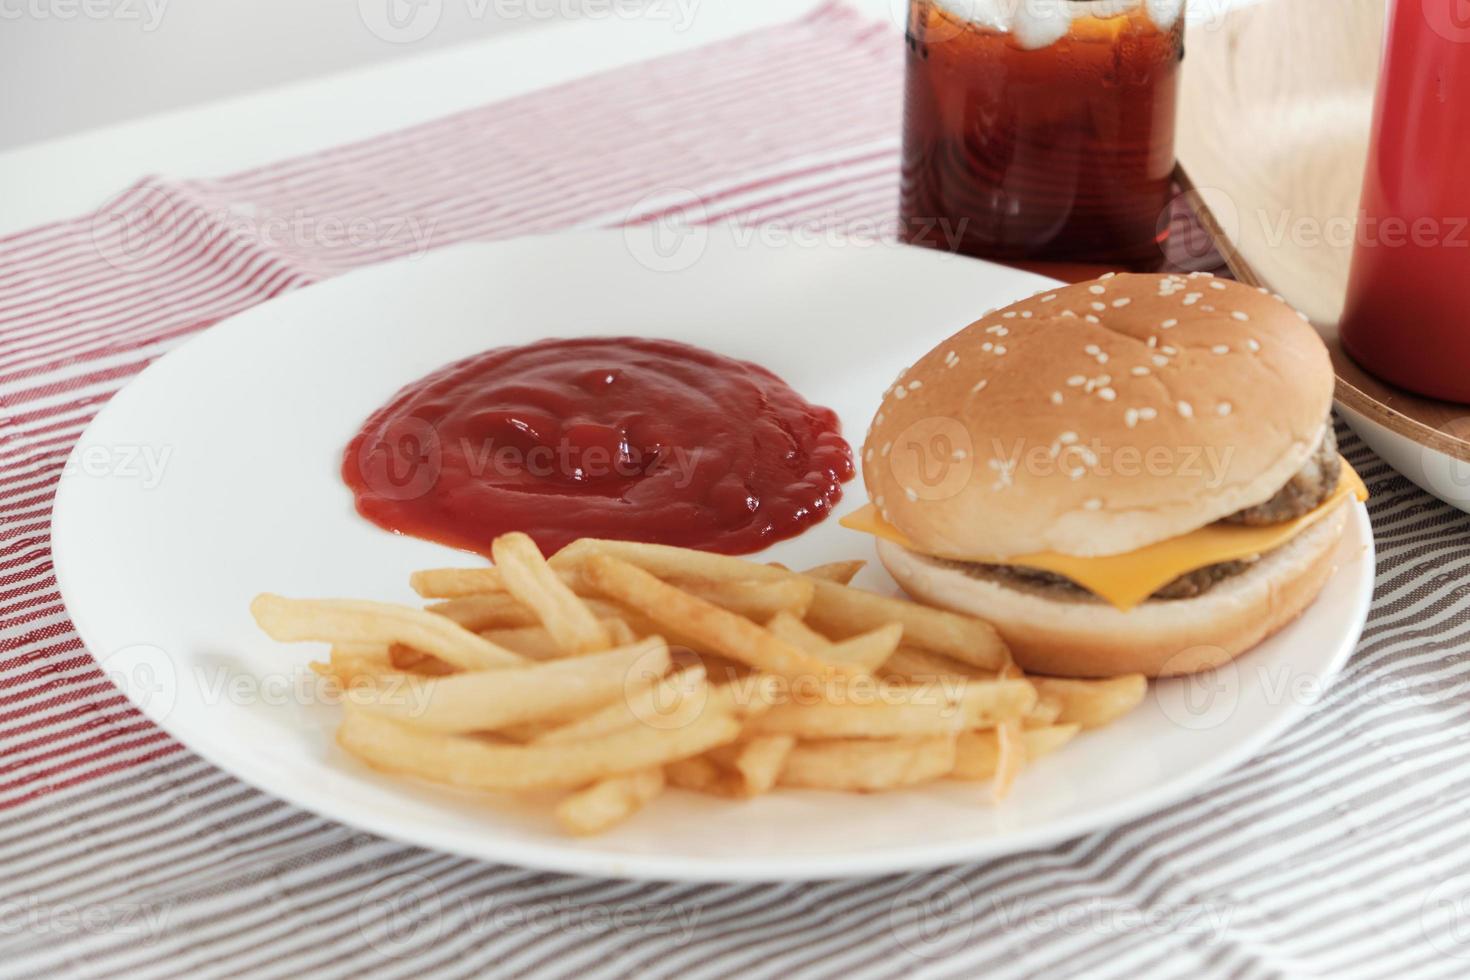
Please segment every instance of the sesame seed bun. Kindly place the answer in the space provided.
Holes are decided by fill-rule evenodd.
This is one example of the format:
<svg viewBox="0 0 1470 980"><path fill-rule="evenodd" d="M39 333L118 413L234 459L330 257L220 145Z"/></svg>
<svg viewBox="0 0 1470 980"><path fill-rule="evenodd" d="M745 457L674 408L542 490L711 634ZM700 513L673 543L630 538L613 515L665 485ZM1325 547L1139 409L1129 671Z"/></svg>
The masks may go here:
<svg viewBox="0 0 1470 980"><path fill-rule="evenodd" d="M1197 274L1186 276L1124 275L1050 290L982 318L940 344L903 373L885 394L863 449L864 477L873 504L923 553L963 559L1006 558L1044 551L1084 556L1119 554L1172 538L1269 499L1312 457L1330 410L1335 378L1325 348L1312 327L1280 299L1235 282Z"/></svg>
<svg viewBox="0 0 1470 980"><path fill-rule="evenodd" d="M1351 501L1344 501L1330 514L1284 546L1264 556L1244 572L1224 580L1200 596L1187 599L1152 599L1126 612L1086 594L1063 597L991 578L978 578L887 541L879 541L879 557L905 590L936 606L982 617L992 623L1009 645L1018 664L1029 673L1073 677L1109 677L1138 672L1150 677L1184 675L1218 666L1252 648L1293 621L1314 601L1335 570L1336 546L1342 535Z"/></svg>

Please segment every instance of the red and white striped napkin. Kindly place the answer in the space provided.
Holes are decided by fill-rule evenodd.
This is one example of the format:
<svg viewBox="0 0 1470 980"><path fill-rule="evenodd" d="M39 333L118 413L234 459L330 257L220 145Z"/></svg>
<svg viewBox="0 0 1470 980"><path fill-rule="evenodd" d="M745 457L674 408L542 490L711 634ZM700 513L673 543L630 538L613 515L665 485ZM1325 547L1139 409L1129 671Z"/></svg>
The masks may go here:
<svg viewBox="0 0 1470 980"><path fill-rule="evenodd" d="M0 976L444 975L646 976L1159 975L1399 975L1413 968L1466 973L1470 851L1459 840L1469 793L1470 520L1409 485L1347 436L1348 455L1374 489L1373 514L1381 551L1379 595L1360 653L1312 715L1265 754L1195 799L1138 822L1049 850L951 871L820 885L682 886L595 881L479 864L374 839L282 804L205 764L133 710L81 645L58 595L49 553L50 500L69 451L98 407L148 363L217 319L354 267L463 241L638 221L696 200L703 219L874 229L895 221L902 46L892 24L867 21L835 3L800 21L315 155L213 180L145 179L94 213L0 239Z"/></svg>

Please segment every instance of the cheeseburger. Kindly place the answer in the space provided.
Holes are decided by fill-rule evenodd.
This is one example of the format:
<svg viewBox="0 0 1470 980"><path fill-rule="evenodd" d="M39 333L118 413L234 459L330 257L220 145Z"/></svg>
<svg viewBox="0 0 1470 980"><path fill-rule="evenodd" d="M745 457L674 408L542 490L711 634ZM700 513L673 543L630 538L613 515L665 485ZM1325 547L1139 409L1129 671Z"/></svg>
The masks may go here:
<svg viewBox="0 0 1470 980"><path fill-rule="evenodd" d="M885 394L862 453L870 504L843 523L877 536L879 557L907 592L928 603L984 617L1000 629L1025 671L1072 676L1175 675L1207 669L1246 651L1293 620L1315 599L1334 570L1334 555L1355 498L1367 498L1362 483L1337 450L1330 414L1335 379L1326 350L1312 327L1276 296L1199 273L1186 276L1121 275L1047 291L985 317L943 342L905 371Z"/></svg>

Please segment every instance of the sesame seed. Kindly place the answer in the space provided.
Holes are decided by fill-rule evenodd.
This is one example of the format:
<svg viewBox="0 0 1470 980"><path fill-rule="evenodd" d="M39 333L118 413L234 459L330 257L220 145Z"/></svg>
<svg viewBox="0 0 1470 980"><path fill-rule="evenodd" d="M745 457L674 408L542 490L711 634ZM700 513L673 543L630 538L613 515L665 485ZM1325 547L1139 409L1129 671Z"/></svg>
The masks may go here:
<svg viewBox="0 0 1470 980"><path fill-rule="evenodd" d="M1183 302L1184 306L1191 306L1198 302L1203 297L1203 293L1191 292L1185 295Z"/></svg>
<svg viewBox="0 0 1470 980"><path fill-rule="evenodd" d="M1115 277L1118 274L1114 272L1109 272L1104 274L1100 278L1103 280L1109 280Z"/></svg>
<svg viewBox="0 0 1470 980"><path fill-rule="evenodd" d="M1164 353L1170 356L1174 356L1179 353L1178 348L1171 345L1162 345L1160 349Z"/></svg>
<svg viewBox="0 0 1470 980"><path fill-rule="evenodd" d="M1069 309L1064 311L1059 315L1064 318L1076 318L1077 314Z"/></svg>
<svg viewBox="0 0 1470 980"><path fill-rule="evenodd" d="M1095 301L1090 304L1090 308L1097 312L1105 311L1107 308L1106 303Z"/></svg>
<svg viewBox="0 0 1470 980"><path fill-rule="evenodd" d="M1111 383L1112 379L1111 375L1106 374L1102 374L1095 378L1094 380L1097 385L1107 385Z"/></svg>
<svg viewBox="0 0 1470 980"><path fill-rule="evenodd" d="M1149 368L1145 366L1140 365L1132 367L1130 372L1132 376L1139 377L1146 376L1151 373Z"/></svg>
<svg viewBox="0 0 1470 980"><path fill-rule="evenodd" d="M917 501L918 497L916 491L911 488L905 488L905 495L910 502Z"/></svg>
<svg viewBox="0 0 1470 980"><path fill-rule="evenodd" d="M1179 321L1176 319L1171 318L1166 320L1161 323L1161 329L1169 329L1177 326Z"/></svg>
<svg viewBox="0 0 1470 980"><path fill-rule="evenodd" d="M898 387L893 391L893 395L896 400L902 400L907 396L907 391L902 387Z"/></svg>
<svg viewBox="0 0 1470 980"><path fill-rule="evenodd" d="M1131 299L1126 297L1120 298L1114 301L1112 305L1116 308L1120 308L1125 307L1131 303Z"/></svg>
<svg viewBox="0 0 1470 980"><path fill-rule="evenodd" d="M971 389L972 393L977 393L985 389L988 384L988 379L982 379L975 384Z"/></svg>
<svg viewBox="0 0 1470 980"><path fill-rule="evenodd" d="M1018 315L1016 311L1009 311L1002 314L1002 317L1006 319L1015 319Z"/></svg>
<svg viewBox="0 0 1470 980"><path fill-rule="evenodd" d="M1108 363L1109 359L1109 355L1105 353L1099 353L1096 357L1096 361L1100 364L1104 364Z"/></svg>
<svg viewBox="0 0 1470 980"><path fill-rule="evenodd" d="M981 346L982 351L988 352L994 350L994 344L991 342L986 342Z"/></svg>
<svg viewBox="0 0 1470 980"><path fill-rule="evenodd" d="M1085 384L1087 379L1081 375L1075 375L1068 378L1066 384L1070 387L1077 387Z"/></svg>
<svg viewBox="0 0 1470 980"><path fill-rule="evenodd" d="M1084 502L1084 508L1089 511L1096 511L1102 509L1103 503L1099 498L1090 498Z"/></svg>
<svg viewBox="0 0 1470 980"><path fill-rule="evenodd" d="M1130 408L1125 411L1124 419L1126 427L1131 429L1135 427L1139 420L1139 414L1137 409Z"/></svg>
<svg viewBox="0 0 1470 980"><path fill-rule="evenodd" d="M1009 332L1008 328L1002 325L993 325L986 329L986 333L998 336L1006 336Z"/></svg>
<svg viewBox="0 0 1470 980"><path fill-rule="evenodd" d="M996 345L994 349L994 354L997 356L1001 356L1007 353L1007 349L1004 345Z"/></svg>
<svg viewBox="0 0 1470 980"><path fill-rule="evenodd" d="M1116 391L1110 387L1105 387L1098 390L1097 395L1104 400L1110 402L1116 400Z"/></svg>
<svg viewBox="0 0 1470 980"><path fill-rule="evenodd" d="M874 450L871 448L866 448L864 455L864 460L871 461L874 457Z"/></svg>
<svg viewBox="0 0 1470 980"><path fill-rule="evenodd" d="M1087 473L1084 467L1079 466L1070 470L1069 473L1070 478L1075 481L1083 477Z"/></svg>
<svg viewBox="0 0 1470 980"><path fill-rule="evenodd" d="M1212 353L1219 355L1229 354L1230 350L1229 346L1224 344L1213 345L1211 349Z"/></svg>
<svg viewBox="0 0 1470 980"><path fill-rule="evenodd" d="M1176 406L1179 414L1185 418L1192 418L1194 413L1192 405L1186 401L1179 401Z"/></svg>
<svg viewBox="0 0 1470 980"><path fill-rule="evenodd" d="M875 417L874 421L874 425L880 425L884 422L885 418L885 413L879 411Z"/></svg>
<svg viewBox="0 0 1470 980"><path fill-rule="evenodd" d="M1231 315L1233 319L1243 322L1249 321L1249 316L1245 313L1241 311L1234 311Z"/></svg>
<svg viewBox="0 0 1470 980"><path fill-rule="evenodd" d="M1305 322L1310 322L1309 317L1305 313L1298 311L1297 314L1298 317Z"/></svg>
<svg viewBox="0 0 1470 980"><path fill-rule="evenodd" d="M922 387L922 382L919 380L916 380L909 382L907 386L909 390L916 390Z"/></svg>
<svg viewBox="0 0 1470 980"><path fill-rule="evenodd" d="M1093 314L1087 314L1084 318L1087 322L1095 324L1099 324L1101 322L1099 318Z"/></svg>
<svg viewBox="0 0 1470 980"><path fill-rule="evenodd" d="M1159 367L1165 367L1169 363L1167 358L1161 355L1153 355L1152 360L1155 365Z"/></svg>
<svg viewBox="0 0 1470 980"><path fill-rule="evenodd" d="M1033 317L1033 312L1029 310L1022 310L1020 316L1024 319Z"/></svg>
<svg viewBox="0 0 1470 980"><path fill-rule="evenodd" d="M1210 283L1211 288L1222 291L1226 289L1226 287L1224 283L1218 281L1214 281Z"/></svg>
<svg viewBox="0 0 1470 980"><path fill-rule="evenodd" d="M1040 302L1049 302L1054 301L1057 297L1055 293L1053 293L1041 297Z"/></svg>
<svg viewBox="0 0 1470 980"><path fill-rule="evenodd" d="M1094 356L1101 352L1101 350L1099 346L1095 344L1089 344L1084 347L1084 351L1086 354Z"/></svg>
<svg viewBox="0 0 1470 980"><path fill-rule="evenodd" d="M892 445L891 441L885 443L880 450L880 455L885 456L889 455Z"/></svg>
<svg viewBox="0 0 1470 980"><path fill-rule="evenodd" d="M1154 348L1158 345L1158 340L1157 336L1150 335L1147 339L1146 343L1149 348Z"/></svg>
<svg viewBox="0 0 1470 980"><path fill-rule="evenodd" d="M1102 295L1105 291L1105 287L1097 284L1089 286L1089 292L1095 295Z"/></svg>
<svg viewBox="0 0 1470 980"><path fill-rule="evenodd" d="M1077 442L1078 436L1075 432L1070 430L1060 433L1057 438L1058 442L1064 445L1069 445Z"/></svg>
<svg viewBox="0 0 1470 980"><path fill-rule="evenodd" d="M1216 311L1216 309L1213 305L1205 304L1199 308L1204 312L1208 312L1212 313Z"/></svg>
<svg viewBox="0 0 1470 980"><path fill-rule="evenodd" d="M1061 405L1063 402L1063 397L1061 391L1053 391L1050 396L1050 400L1053 405Z"/></svg>
<svg viewBox="0 0 1470 980"><path fill-rule="evenodd" d="M1261 346L1259 342L1253 338L1247 340L1247 347L1253 352L1258 352L1261 350Z"/></svg>
<svg viewBox="0 0 1470 980"><path fill-rule="evenodd" d="M1144 407L1139 409L1139 416L1141 420L1148 421L1156 419L1158 414L1156 409L1152 407Z"/></svg>
<svg viewBox="0 0 1470 980"><path fill-rule="evenodd" d="M881 510L885 505L885 498L882 494L875 497L874 502Z"/></svg>
<svg viewBox="0 0 1470 980"><path fill-rule="evenodd" d="M1229 416L1233 409L1232 403L1225 401L1218 404L1216 410L1218 415L1222 417Z"/></svg>
<svg viewBox="0 0 1470 980"><path fill-rule="evenodd" d="M963 449L957 449L952 452L952 457L957 460L963 460L967 458L967 452Z"/></svg>

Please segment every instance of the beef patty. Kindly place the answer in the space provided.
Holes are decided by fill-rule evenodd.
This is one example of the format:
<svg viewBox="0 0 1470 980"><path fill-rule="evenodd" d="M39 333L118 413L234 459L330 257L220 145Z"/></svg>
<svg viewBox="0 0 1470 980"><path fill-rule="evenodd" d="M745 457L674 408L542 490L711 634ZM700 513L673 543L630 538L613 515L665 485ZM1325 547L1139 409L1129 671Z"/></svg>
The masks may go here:
<svg viewBox="0 0 1470 980"><path fill-rule="evenodd" d="M1269 500L1226 517L1220 523L1252 526L1263 526L1293 520L1317 508L1336 490L1340 477L1336 437L1329 419L1322 439L1306 464ZM1066 596L1076 599L1096 598L1092 593L1065 576L1039 569L1022 566L983 564L931 558L935 563L960 570L973 577L1000 581L1012 586L1056 596ZM1174 579L1151 595L1150 599L1172 600L1193 598L1205 594L1218 583L1246 571L1258 560L1258 556L1250 559L1229 561L1199 568Z"/></svg>

